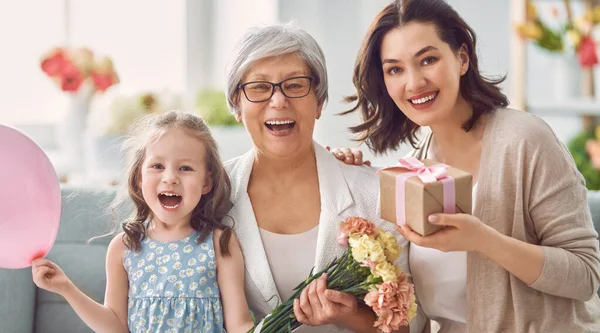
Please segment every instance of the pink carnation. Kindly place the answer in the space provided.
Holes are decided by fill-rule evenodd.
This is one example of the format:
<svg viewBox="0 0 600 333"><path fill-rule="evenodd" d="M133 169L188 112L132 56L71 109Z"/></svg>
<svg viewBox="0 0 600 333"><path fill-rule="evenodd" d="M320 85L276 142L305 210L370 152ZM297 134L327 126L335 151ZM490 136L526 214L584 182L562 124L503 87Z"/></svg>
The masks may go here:
<svg viewBox="0 0 600 333"><path fill-rule="evenodd" d="M358 217L348 217L345 222L340 223L340 231L344 234L348 236L361 235L377 236L377 230L374 224L370 221L366 219Z"/></svg>
<svg viewBox="0 0 600 333"><path fill-rule="evenodd" d="M409 320L409 312L411 305L411 300L414 292L413 285L408 282L408 278L405 274L401 274L396 282L385 282L378 285L378 290L371 290L364 298L365 304L372 308L378 318L374 325L384 332L390 332L397 329L401 326L407 325Z"/></svg>

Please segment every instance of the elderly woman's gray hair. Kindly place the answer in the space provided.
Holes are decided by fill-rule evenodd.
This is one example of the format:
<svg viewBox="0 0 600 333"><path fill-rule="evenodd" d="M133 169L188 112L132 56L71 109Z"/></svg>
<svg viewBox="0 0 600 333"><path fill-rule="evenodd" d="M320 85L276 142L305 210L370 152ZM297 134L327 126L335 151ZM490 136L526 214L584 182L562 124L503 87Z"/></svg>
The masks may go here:
<svg viewBox="0 0 600 333"><path fill-rule="evenodd" d="M264 58L297 52L309 68L314 79L313 86L318 102L324 104L328 97L328 83L325 58L321 48L311 35L299 28L288 24L262 27L249 30L236 47L235 56L228 68L228 78L226 96L230 112L234 114L239 113L238 101L239 95L238 88L244 75L251 66L257 61Z"/></svg>

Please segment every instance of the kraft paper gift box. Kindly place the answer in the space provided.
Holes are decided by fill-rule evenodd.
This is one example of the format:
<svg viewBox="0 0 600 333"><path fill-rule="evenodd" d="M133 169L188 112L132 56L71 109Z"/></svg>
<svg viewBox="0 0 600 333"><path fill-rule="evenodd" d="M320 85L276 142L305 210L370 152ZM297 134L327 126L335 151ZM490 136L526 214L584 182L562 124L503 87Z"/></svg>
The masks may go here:
<svg viewBox="0 0 600 333"><path fill-rule="evenodd" d="M433 233L443 227L430 224L427 219L430 214L439 213L472 213L472 175L464 171L427 159L420 161L414 157L402 158L397 165L379 170L380 182L380 190L381 218L399 225L406 223L417 233L424 236Z"/></svg>

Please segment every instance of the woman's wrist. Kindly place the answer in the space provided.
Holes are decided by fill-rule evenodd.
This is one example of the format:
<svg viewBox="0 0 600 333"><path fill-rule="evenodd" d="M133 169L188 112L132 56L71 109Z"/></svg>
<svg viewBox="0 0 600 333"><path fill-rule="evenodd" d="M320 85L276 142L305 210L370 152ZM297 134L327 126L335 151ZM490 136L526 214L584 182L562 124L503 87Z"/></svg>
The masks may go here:
<svg viewBox="0 0 600 333"><path fill-rule="evenodd" d="M476 244L475 251L487 256L491 258L491 251L496 248L500 248L497 245L502 241L503 235L493 228L483 223L482 222L480 237L476 240Z"/></svg>

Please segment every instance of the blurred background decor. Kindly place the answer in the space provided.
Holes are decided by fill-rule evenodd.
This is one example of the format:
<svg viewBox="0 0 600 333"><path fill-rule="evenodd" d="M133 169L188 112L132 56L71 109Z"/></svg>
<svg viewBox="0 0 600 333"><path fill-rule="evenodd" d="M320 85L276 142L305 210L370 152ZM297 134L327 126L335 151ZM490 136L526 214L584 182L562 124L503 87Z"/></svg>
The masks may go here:
<svg viewBox="0 0 600 333"><path fill-rule="evenodd" d="M57 145L60 152L60 169L64 173L58 177L64 178L68 173L83 171L85 167L84 162L85 153L83 144L91 102L94 94L103 92L120 81L109 56L97 57L92 50L85 48L69 48L59 47L51 50L42 57L40 64L41 70L58 85L60 89L70 95L66 114L57 131Z"/></svg>
<svg viewBox="0 0 600 333"><path fill-rule="evenodd" d="M535 45L549 53L554 58L553 65L554 96L561 102L574 97L594 97L594 68L598 63L597 44L600 39L600 8L594 1L586 1L586 6L584 12L578 16L573 13L572 5L570 0L562 0L563 6L550 6L550 15L543 16L533 1L529 0L526 3L526 21L517 25L516 30L521 38L532 41ZM578 88L570 83L580 81ZM544 18L550 16L550 21Z"/></svg>
<svg viewBox="0 0 600 333"><path fill-rule="evenodd" d="M183 105L181 96L168 90L157 92L146 92L126 95L122 94L116 94L98 101L93 105L88 124L88 131L84 139L85 157L85 164L88 181L105 184L114 185L118 182L123 171L125 158L121 151L121 147L130 125L145 115L162 113L171 110L181 110Z"/></svg>
<svg viewBox="0 0 600 333"><path fill-rule="evenodd" d="M571 140L569 144L569 149L574 159L578 169L584 177L586 181L586 185L589 190L600 190L600 125L596 127L595 131L584 131Z"/></svg>
<svg viewBox="0 0 600 333"><path fill-rule="evenodd" d="M210 128L213 136L218 144L221 156L223 160L227 160L243 154L251 148L250 139L242 123L236 121L235 117L231 114L227 106L225 92L221 89L208 88L199 90L195 99L195 110L206 122Z"/></svg>

